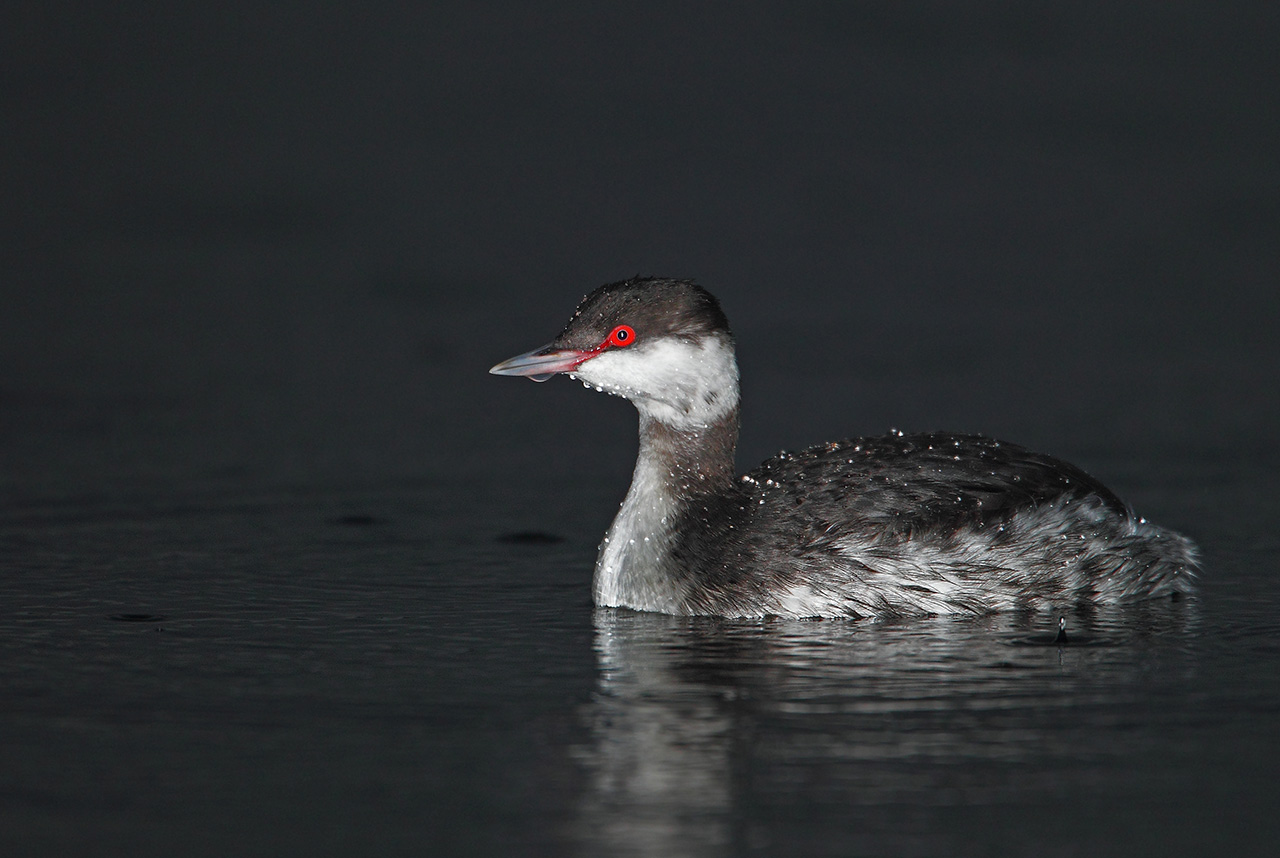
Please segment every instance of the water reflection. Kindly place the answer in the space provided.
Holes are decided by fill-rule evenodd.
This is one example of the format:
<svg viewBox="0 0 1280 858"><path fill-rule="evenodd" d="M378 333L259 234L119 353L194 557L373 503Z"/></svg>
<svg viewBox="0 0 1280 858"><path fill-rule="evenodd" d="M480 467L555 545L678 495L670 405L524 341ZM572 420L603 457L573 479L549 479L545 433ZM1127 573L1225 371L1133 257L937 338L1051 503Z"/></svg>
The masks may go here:
<svg viewBox="0 0 1280 858"><path fill-rule="evenodd" d="M966 802L993 786L980 772L995 767L1069 759L1076 764L1127 750L1144 736L1125 729L1136 705L1148 705L1153 691L1144 675L1173 683L1193 669L1191 650L1194 605L1163 603L1117 613L1069 616L1070 645L1055 646L1056 617L1005 615L972 619L937 618L899 623L799 622L743 623L704 618L679 618L602 609L595 614L595 644L599 669L597 694L585 713L587 743L577 751L589 777L574 833L588 854L713 855L771 846L769 828L751 817L762 806L786 806L786 794L857 804Z"/></svg>

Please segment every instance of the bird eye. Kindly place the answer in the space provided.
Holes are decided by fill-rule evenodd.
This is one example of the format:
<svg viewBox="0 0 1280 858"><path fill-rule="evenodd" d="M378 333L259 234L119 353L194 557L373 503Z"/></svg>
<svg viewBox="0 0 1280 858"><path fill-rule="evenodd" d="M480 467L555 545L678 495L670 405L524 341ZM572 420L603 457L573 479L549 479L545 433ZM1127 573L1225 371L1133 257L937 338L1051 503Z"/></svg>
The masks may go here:
<svg viewBox="0 0 1280 858"><path fill-rule="evenodd" d="M635 332L630 326L624 325L619 325L612 331L607 339L608 344L615 347L625 347L631 344L635 337Z"/></svg>

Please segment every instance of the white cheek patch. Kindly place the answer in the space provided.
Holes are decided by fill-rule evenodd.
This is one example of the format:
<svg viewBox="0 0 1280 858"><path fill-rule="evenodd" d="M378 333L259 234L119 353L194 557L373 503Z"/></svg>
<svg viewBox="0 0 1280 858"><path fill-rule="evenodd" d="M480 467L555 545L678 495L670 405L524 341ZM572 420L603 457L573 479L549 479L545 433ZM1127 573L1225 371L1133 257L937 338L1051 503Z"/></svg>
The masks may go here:
<svg viewBox="0 0 1280 858"><path fill-rule="evenodd" d="M732 346L725 337L705 337L699 345L669 338L624 349L611 349L583 363L570 375L604 391L630 399L643 412L667 424L678 428L712 424L730 413L738 405L738 371Z"/></svg>

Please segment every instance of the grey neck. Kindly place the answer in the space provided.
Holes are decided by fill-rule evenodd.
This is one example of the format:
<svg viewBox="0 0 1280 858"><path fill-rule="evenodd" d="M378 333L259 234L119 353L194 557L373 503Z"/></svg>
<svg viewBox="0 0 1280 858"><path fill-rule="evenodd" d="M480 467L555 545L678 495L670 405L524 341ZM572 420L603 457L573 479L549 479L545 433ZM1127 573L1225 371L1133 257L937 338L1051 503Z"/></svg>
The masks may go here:
<svg viewBox="0 0 1280 858"><path fill-rule="evenodd" d="M734 479L734 456L738 433L738 410L735 406L714 422L689 428L675 428L641 411L639 454L630 489L601 546L596 567L594 593L598 605L677 613L685 595L686 577L672 567L671 551L676 535L675 529L682 514L705 498L728 491Z"/></svg>
<svg viewBox="0 0 1280 858"><path fill-rule="evenodd" d="M692 501L704 495L722 492L733 482L735 467L735 453L739 430L739 410L735 407L713 424L692 429L678 429L642 413L640 423L640 445L638 459L648 458L661 463L668 473L666 490L677 500Z"/></svg>

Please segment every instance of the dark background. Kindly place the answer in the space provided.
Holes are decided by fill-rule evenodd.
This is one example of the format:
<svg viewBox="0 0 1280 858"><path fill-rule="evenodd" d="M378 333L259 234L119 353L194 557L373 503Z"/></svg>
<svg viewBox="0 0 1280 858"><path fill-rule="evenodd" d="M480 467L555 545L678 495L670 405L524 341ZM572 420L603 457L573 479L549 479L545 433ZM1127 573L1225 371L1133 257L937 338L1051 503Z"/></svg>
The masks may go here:
<svg viewBox="0 0 1280 858"><path fill-rule="evenodd" d="M504 475L529 481L572 465L628 473L633 415L619 401L484 375L491 363L549 340L590 287L638 273L694 277L719 295L738 334L745 393L743 466L780 448L894 428L979 430L1076 458L1166 443L1175 457L1205 446L1253 455L1270 446L1280 421L1277 275L1280 271L1280 124L1275 4L1158 3L1015 7L1000 3L737 4L707 7L558 5L219 4L204 10L160 4L28 4L5 11L0 29L0 242L5 296L0 321L3 493L12 500L175 487Z"/></svg>

